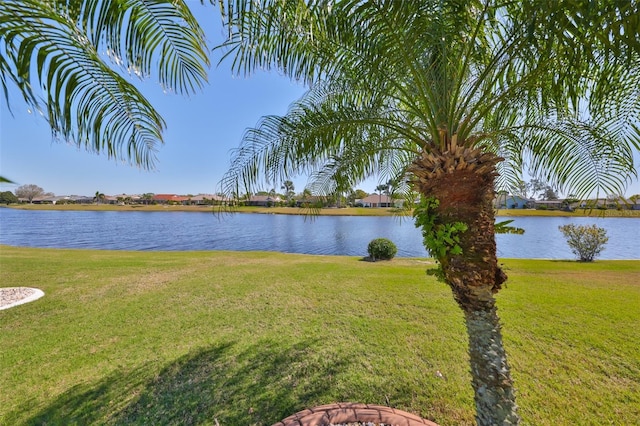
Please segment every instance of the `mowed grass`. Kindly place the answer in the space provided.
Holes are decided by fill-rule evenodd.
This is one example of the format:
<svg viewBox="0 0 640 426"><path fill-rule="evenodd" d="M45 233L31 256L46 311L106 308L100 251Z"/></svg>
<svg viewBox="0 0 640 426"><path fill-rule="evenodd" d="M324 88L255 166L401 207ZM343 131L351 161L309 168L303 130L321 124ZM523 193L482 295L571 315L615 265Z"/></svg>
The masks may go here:
<svg viewBox="0 0 640 426"><path fill-rule="evenodd" d="M640 218L640 210L619 209L609 209L605 210L595 209L576 209L571 212L560 210L546 210L524 209L500 209L496 211L496 216L527 216L550 217L592 217L596 218L613 217Z"/></svg>
<svg viewBox="0 0 640 426"><path fill-rule="evenodd" d="M128 252L18 248L4 246L0 248L1 286L30 286L42 289L46 295L37 301L0 312L0 424L148 424L269 425L304 408L342 400L394 406L446 425L473 424L474 412L463 319L447 287L426 275L428 259L400 259L372 264L353 257L315 256L251 252ZM510 280L497 298L523 422L533 425L640 424L640 261L599 261L589 264L566 261L504 260Z"/></svg>

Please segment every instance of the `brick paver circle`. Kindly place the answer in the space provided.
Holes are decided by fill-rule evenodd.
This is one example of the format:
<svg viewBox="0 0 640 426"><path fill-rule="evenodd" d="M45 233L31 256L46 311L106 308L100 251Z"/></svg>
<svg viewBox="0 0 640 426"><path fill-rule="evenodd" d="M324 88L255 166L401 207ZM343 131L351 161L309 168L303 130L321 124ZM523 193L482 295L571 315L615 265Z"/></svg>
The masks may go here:
<svg viewBox="0 0 640 426"><path fill-rule="evenodd" d="M430 421L409 413L389 407L376 405L356 403L336 403L316 407L304 410L292 415L273 425L274 426L325 426L357 422L380 424L398 426L420 426L424 425L435 426L439 426L435 423Z"/></svg>

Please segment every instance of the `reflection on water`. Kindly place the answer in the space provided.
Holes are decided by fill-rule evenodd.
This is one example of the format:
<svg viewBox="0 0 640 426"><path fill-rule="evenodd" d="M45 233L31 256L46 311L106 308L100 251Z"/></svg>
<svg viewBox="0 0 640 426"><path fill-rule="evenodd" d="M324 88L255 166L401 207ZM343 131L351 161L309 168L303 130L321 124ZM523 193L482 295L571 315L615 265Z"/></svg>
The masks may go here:
<svg viewBox="0 0 640 426"><path fill-rule="evenodd" d="M369 240L383 236L390 239L398 246L398 257L424 257L429 256L422 244L421 232L413 226L413 220L385 217L321 216L312 219L301 216L258 214L236 214L219 217L211 213L182 212L50 211L35 211L0 208L0 244L20 246L125 250L232 250L236 251L261 250L309 254L328 254L364 256ZM595 224L606 229L610 240L599 258L606 259L640 259L640 218L501 217L500 220L514 219L513 225L525 229L525 235L497 235L498 257L509 258L541 258L570 259L574 258L557 226L567 224Z"/></svg>

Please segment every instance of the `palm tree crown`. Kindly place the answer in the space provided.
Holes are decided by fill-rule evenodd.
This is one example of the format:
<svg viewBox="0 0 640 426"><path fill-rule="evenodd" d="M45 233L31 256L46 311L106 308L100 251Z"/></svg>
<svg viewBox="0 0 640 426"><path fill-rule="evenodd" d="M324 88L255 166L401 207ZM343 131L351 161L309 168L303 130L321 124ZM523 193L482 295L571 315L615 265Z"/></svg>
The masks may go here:
<svg viewBox="0 0 640 426"><path fill-rule="evenodd" d="M623 41L583 44L593 33L593 26L574 28L574 38L566 41L562 32L542 23L542 8L535 9L535 2L516 3L511 9L492 1L435 1L414 2L372 1L318 2L308 6L302 1L235 2L228 13L230 34L225 46L237 73L275 67L312 85L308 93L282 117L265 117L245 138L224 181L227 186L255 182L260 170L266 180L283 180L302 171L311 174L313 187L327 193L341 180L356 181L375 173L403 178L409 163L429 145L443 151L453 146L479 147L502 156L500 184L515 182L525 168L559 187L584 196L595 190L607 193L624 186L634 173L631 151L639 147L638 116L638 89L640 85L637 46ZM618 11L617 27L632 21L638 11L630 6ZM574 20L582 16L579 10L570 15L560 4L553 13ZM612 22L600 31L605 35L614 30ZM566 59L571 58L571 68L567 70ZM597 18L606 23L605 12ZM286 19L267 19L283 15Z"/></svg>

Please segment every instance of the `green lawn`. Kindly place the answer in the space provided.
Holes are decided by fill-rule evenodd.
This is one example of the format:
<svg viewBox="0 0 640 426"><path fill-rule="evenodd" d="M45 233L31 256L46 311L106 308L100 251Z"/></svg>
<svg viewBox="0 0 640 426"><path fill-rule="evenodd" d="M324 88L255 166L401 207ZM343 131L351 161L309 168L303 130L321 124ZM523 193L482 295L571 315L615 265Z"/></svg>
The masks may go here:
<svg viewBox="0 0 640 426"><path fill-rule="evenodd" d="M38 424L172 424L269 425L303 408L342 400L389 405L430 418L443 425L472 424L474 411L462 316L446 286L425 275L426 259L396 259L390 262L368 263L353 257L314 256L250 252L127 252L0 247L1 286L34 286L47 294L37 301L0 312L0 425ZM560 261L504 260L511 280L499 296L499 310L523 419L529 425L640 424L640 354L638 335L640 328L640 261L598 261L592 264Z"/></svg>
<svg viewBox="0 0 640 426"><path fill-rule="evenodd" d="M560 216L565 217L615 217L640 218L640 210L636 210L620 209L622 210L612 209L603 210L597 209L576 209L572 212L568 212L560 210L550 210L518 209L501 209L496 211L496 216L531 216L556 217Z"/></svg>

